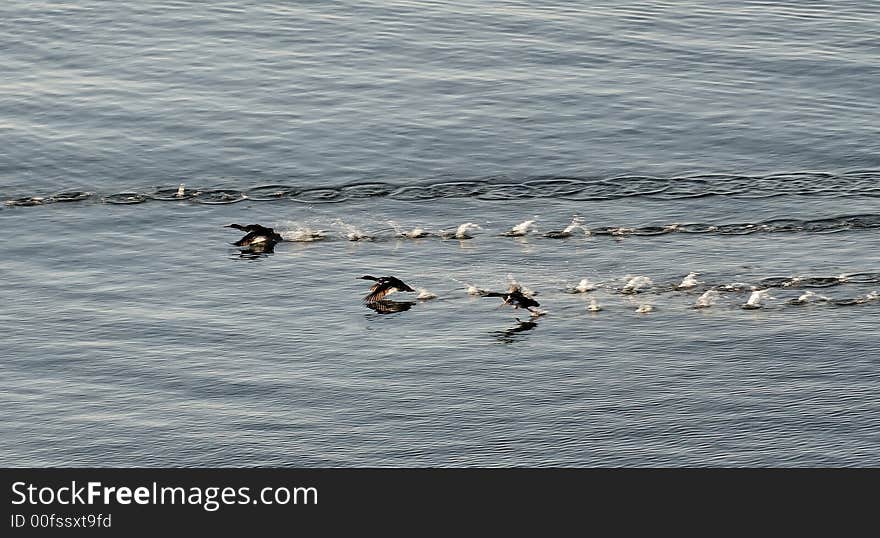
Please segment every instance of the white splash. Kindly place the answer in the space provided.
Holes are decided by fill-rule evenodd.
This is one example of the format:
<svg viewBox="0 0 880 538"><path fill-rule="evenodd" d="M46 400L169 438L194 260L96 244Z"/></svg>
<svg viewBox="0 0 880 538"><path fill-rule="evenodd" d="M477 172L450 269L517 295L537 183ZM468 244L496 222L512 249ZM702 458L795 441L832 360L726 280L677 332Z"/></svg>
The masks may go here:
<svg viewBox="0 0 880 538"><path fill-rule="evenodd" d="M581 279L577 286L573 289L579 293L586 293L592 291L596 289L596 285L592 283L588 278Z"/></svg>
<svg viewBox="0 0 880 538"><path fill-rule="evenodd" d="M469 295L476 296L480 296L487 292L484 290L475 286L468 284L466 290L467 294Z"/></svg>
<svg viewBox="0 0 880 538"><path fill-rule="evenodd" d="M707 308L712 306L716 301L720 295L718 291L714 290L708 290L701 295L697 300L693 308Z"/></svg>
<svg viewBox="0 0 880 538"><path fill-rule="evenodd" d="M536 292L520 283L514 278L512 274L508 274L507 276L509 287L508 285L508 290L511 292L518 290L527 297L534 297L536 294Z"/></svg>
<svg viewBox="0 0 880 538"><path fill-rule="evenodd" d="M325 238L325 233L322 231L316 230L306 227L282 232L281 233L284 240L296 242L311 242L320 240Z"/></svg>
<svg viewBox="0 0 880 538"><path fill-rule="evenodd" d="M635 228L622 227L618 227L610 229L610 234L615 237L619 237L624 236L631 233L635 231Z"/></svg>
<svg viewBox="0 0 880 538"><path fill-rule="evenodd" d="M475 223L468 222L462 224L458 226L455 232L442 231L441 234L444 238L467 239L471 239L472 237L469 233L469 231L482 229L479 225Z"/></svg>
<svg viewBox="0 0 880 538"><path fill-rule="evenodd" d="M797 298L790 301L793 304L806 304L812 302L823 302L831 300L827 297L808 290Z"/></svg>
<svg viewBox="0 0 880 538"><path fill-rule="evenodd" d="M406 236L405 237L413 239L426 237L429 233L420 227L417 227L400 235Z"/></svg>
<svg viewBox="0 0 880 538"><path fill-rule="evenodd" d="M636 310L637 313L649 313L653 311L654 309L653 305L649 304L646 303L639 306Z"/></svg>
<svg viewBox="0 0 880 538"><path fill-rule="evenodd" d="M653 281L649 277L643 276L635 276L637 277L630 278L626 285L621 290L622 293L627 294L632 294L637 293L647 287L653 286Z"/></svg>
<svg viewBox="0 0 880 538"><path fill-rule="evenodd" d="M428 300L437 298L436 294L426 289L422 288L418 288L417 291L419 292L416 299L421 300Z"/></svg>
<svg viewBox="0 0 880 538"><path fill-rule="evenodd" d="M345 223L341 219L337 219L332 223L336 226L342 229L342 234L347 240L352 241L372 240L373 237L365 233L353 225Z"/></svg>
<svg viewBox="0 0 880 538"><path fill-rule="evenodd" d="M726 284L719 287L722 291L736 291L753 290L756 288L750 284L746 283L738 282L733 282L735 283Z"/></svg>
<svg viewBox="0 0 880 538"><path fill-rule="evenodd" d="M880 293L877 291L872 291L864 296L860 296L852 301L856 304L863 304L871 301L880 299Z"/></svg>
<svg viewBox="0 0 880 538"><path fill-rule="evenodd" d="M534 220L527 220L513 227L508 231L502 234L505 236L518 237L526 235L533 227L533 226L536 221Z"/></svg>
<svg viewBox="0 0 880 538"><path fill-rule="evenodd" d="M577 229L584 229L583 224L584 220L581 216L574 215L569 225L565 228L563 230L564 233L571 233Z"/></svg>
<svg viewBox="0 0 880 538"><path fill-rule="evenodd" d="M574 215L569 225L568 225L562 230L549 232L544 236L552 238L567 238L571 236L574 231L579 229L587 236L591 235L591 232L583 226L584 218L577 215ZM507 232L509 235L511 232Z"/></svg>
<svg viewBox="0 0 880 538"><path fill-rule="evenodd" d="M417 226L411 230L407 231L396 221L391 220L386 221L394 230L396 236L405 238L414 239L425 237L431 234L421 227Z"/></svg>
<svg viewBox="0 0 880 538"><path fill-rule="evenodd" d="M590 311L591 312L598 312L602 310L602 306L598 304L597 300L595 298L591 298L590 303L590 304L586 306L586 310Z"/></svg>
<svg viewBox="0 0 880 538"><path fill-rule="evenodd" d="M347 240L352 241L373 240L372 236L365 234L358 230L346 233L345 236Z"/></svg>
<svg viewBox="0 0 880 538"><path fill-rule="evenodd" d="M178 188L175 195L176 197L180 198L185 196L185 184L181 183Z"/></svg>
<svg viewBox="0 0 880 538"><path fill-rule="evenodd" d="M700 282L695 278L700 274L696 272L690 272L681 282L677 287L679 289L689 289L697 286Z"/></svg>
<svg viewBox="0 0 880 538"><path fill-rule="evenodd" d="M769 290L765 289L759 289L753 291L750 296L746 303L742 305L742 308L747 309L757 309L762 307L761 302L765 297L770 298L769 294Z"/></svg>

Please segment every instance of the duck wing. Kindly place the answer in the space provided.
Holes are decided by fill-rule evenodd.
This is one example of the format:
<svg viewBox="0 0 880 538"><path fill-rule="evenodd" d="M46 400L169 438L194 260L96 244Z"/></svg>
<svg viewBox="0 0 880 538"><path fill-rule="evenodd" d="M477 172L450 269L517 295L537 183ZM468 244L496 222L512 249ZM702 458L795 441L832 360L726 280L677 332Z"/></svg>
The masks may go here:
<svg viewBox="0 0 880 538"><path fill-rule="evenodd" d="M251 231L242 238L233 244L236 246L248 246L253 242L255 238L259 237L261 234L255 231Z"/></svg>
<svg viewBox="0 0 880 538"><path fill-rule="evenodd" d="M396 287L386 282L378 282L370 288L370 293L362 300L367 303L371 303L382 300L387 295L397 290Z"/></svg>

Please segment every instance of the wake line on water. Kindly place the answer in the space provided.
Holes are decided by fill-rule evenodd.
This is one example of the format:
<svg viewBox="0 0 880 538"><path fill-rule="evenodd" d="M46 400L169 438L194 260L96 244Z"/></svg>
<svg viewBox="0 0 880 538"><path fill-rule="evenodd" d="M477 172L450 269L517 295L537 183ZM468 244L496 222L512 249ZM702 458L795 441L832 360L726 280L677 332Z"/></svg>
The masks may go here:
<svg viewBox="0 0 880 538"><path fill-rule="evenodd" d="M627 311L634 314L645 315L672 308L704 311L708 309L741 310L794 310L805 306L830 308L863 305L880 305L880 291L874 290L854 296L830 297L808 290L790 291L743 284L717 285L700 293L681 293L672 285L654 287L648 277L624 277L630 286L634 280L641 280L649 288L639 292L638 296L614 283L599 284L583 294L584 302L579 306L573 306L570 300L566 301L558 292L575 293L572 289L552 290L540 294L543 309L530 313L532 322L538 317L576 311L585 312L595 315L601 312ZM419 287L417 299L423 303L431 299L459 301L468 297L473 300L487 296L490 290L452 278L461 286L456 289L436 293ZM539 292L529 290L533 297Z"/></svg>
<svg viewBox="0 0 880 538"><path fill-rule="evenodd" d="M815 277L805 276L764 278L750 283L713 283L696 281L692 272L684 278L685 287L675 281L657 282L645 275L625 275L594 283L585 278L573 287L544 289L540 292L522 286L513 275L507 275L507 283L483 287L454 277L449 278L458 286L438 293L419 288L419 299L461 300L468 296L472 299L488 296L490 292L517 286L529 297L539 296L547 310L541 310L540 315L572 310L571 301L562 299L567 295L583 297L584 304L576 309L596 314L608 310L625 310L641 315L648 314L674 306L697 310L724 308L742 310L773 310L805 306L844 307L869 304L880 305L880 290L864 290L864 284L880 284L880 272L846 273L833 277ZM864 293L858 295L828 296L804 288L860 285Z"/></svg>
<svg viewBox="0 0 880 538"><path fill-rule="evenodd" d="M481 225L471 222L455 225L433 227L426 225L405 226L396 221L387 221L387 226L377 230L367 230L365 225L356 225L338 218L326 223L311 222L306 226L293 221L285 221L275 226L286 241L299 242L331 241L335 240L380 242L384 241L419 240L432 238L463 241L486 237L526 239L533 238L564 241L581 238L604 237L620 240L629 236L640 237L660 236L670 234L701 234L734 235L797 233L833 233L851 231L880 229L880 214L862 214L858 215L844 215L811 219L776 218L763 221L739 223L676 223L627 227L623 226L587 225L582 217L575 216L570 224L562 230L539 232L535 219L526 220L509 228L494 228L487 224ZM693 282L689 280L681 284L686 287Z"/></svg>
<svg viewBox="0 0 880 538"><path fill-rule="evenodd" d="M431 200L443 198L472 198L495 200L550 198L587 201L637 197L676 199L716 196L763 198L792 195L833 197L864 196L880 197L880 170L856 170L837 174L818 172L799 172L754 176L726 174L712 174L666 178L643 176L626 176L607 178L597 178L562 176L540 176L518 180L504 176L448 181L433 181L415 180L407 184L379 182L362 182L336 186L263 185L243 190L232 188L188 188L182 184L139 192L106 193L75 191L41 195L0 195L5 207L25 207L66 202L94 202L110 204L138 204L152 201L183 202L198 204L229 204L245 201L284 201L307 204L341 203L346 201L379 197L410 201Z"/></svg>

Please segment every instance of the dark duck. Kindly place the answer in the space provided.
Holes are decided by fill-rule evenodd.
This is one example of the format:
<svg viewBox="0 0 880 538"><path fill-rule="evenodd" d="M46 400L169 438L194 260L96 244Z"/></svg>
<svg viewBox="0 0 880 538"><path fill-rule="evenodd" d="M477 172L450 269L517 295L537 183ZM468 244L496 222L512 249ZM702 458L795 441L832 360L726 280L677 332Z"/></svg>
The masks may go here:
<svg viewBox="0 0 880 538"><path fill-rule="evenodd" d="M240 247L271 249L278 242L283 240L282 236L276 232L271 228L256 224L243 225L234 223L225 226L247 232L245 236L233 244Z"/></svg>
<svg viewBox="0 0 880 538"><path fill-rule="evenodd" d="M374 303L383 300L386 296L398 291L407 292L414 292L416 291L399 279L393 276L376 277L368 275L365 275L357 278L361 279L374 281L375 283L370 289L370 293L363 298L364 303Z"/></svg>
<svg viewBox="0 0 880 538"><path fill-rule="evenodd" d="M481 295L488 297L499 297L503 298L503 304L515 306L513 308L523 308L534 314L538 313L532 309L541 306L535 299L524 294L521 287L515 283L510 285L510 287L507 292L486 292Z"/></svg>

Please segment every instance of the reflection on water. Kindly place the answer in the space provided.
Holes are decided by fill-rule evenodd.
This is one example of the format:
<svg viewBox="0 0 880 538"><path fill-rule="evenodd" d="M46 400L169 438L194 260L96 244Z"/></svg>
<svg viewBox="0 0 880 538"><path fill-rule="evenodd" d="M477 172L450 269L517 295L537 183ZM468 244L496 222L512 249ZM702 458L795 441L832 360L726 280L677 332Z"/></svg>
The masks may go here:
<svg viewBox="0 0 880 538"><path fill-rule="evenodd" d="M528 320L524 321L519 318L515 318L517 323L515 326L506 329L502 331L498 331L493 333L498 339L500 341L504 343L513 343L517 341L516 336L520 333L532 330L537 327L537 322L533 320Z"/></svg>
<svg viewBox="0 0 880 538"><path fill-rule="evenodd" d="M275 246L272 244L258 244L236 250L232 257L241 259L252 260L259 260L272 255L275 251Z"/></svg>
<svg viewBox="0 0 880 538"><path fill-rule="evenodd" d="M405 301L383 300L378 300L380 301L366 302L363 305L379 314L387 314L403 312L411 308L417 303L414 301Z"/></svg>

